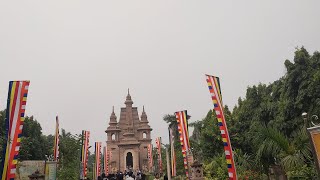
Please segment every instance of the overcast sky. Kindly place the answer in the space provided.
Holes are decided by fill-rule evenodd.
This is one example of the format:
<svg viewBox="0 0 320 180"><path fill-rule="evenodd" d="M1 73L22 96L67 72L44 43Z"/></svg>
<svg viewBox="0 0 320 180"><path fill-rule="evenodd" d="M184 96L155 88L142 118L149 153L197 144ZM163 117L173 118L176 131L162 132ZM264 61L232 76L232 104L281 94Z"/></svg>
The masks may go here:
<svg viewBox="0 0 320 180"><path fill-rule="evenodd" d="M251 0L236 1L192 0L146 0L142 1L132 0L106 0L98 1L64 0L45 1L41 0L30 0L26 1L0 1L0 109L5 109L9 80L31 80L26 114L35 116L40 123L45 134L54 134L55 116L59 114L61 127L73 133L81 133L82 129L91 130L91 145L95 141L106 141L105 133L113 105L118 119L120 107L123 107L128 87L140 114L144 104L153 131L151 137L162 136L164 142L168 142L167 127L161 118L166 114L171 114L177 111L187 109L193 121L202 119L212 106L204 74L208 73L220 77L224 103L232 107L236 104L239 97L244 97L246 88L260 82L268 84L284 75L285 69L283 64L285 59L293 59L295 48L305 46L310 53L320 49L320 0L267 0L263 1Z"/></svg>

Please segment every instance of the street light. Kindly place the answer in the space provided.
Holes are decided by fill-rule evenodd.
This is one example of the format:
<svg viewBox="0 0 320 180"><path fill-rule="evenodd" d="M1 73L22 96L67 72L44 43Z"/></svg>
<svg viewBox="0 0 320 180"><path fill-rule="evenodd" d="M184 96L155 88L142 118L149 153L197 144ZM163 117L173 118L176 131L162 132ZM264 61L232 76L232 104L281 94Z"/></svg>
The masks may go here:
<svg viewBox="0 0 320 180"><path fill-rule="evenodd" d="M171 172L170 165L169 154L168 147L169 147L171 146L166 147L165 145L161 143L161 144L165 146L166 151L166 155L167 167L167 172L168 180L171 180L171 173L170 170Z"/></svg>
<svg viewBox="0 0 320 180"><path fill-rule="evenodd" d="M312 115L310 119L311 119L311 122L312 126L320 126L319 117L316 115ZM305 123L306 126L308 123L309 118L308 117L308 113L304 112L302 113L302 117Z"/></svg>

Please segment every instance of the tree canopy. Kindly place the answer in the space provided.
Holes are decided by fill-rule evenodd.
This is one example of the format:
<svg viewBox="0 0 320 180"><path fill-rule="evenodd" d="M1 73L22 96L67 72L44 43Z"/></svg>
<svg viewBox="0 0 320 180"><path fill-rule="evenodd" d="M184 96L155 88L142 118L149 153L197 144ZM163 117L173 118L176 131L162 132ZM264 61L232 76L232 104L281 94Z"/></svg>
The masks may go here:
<svg viewBox="0 0 320 180"><path fill-rule="evenodd" d="M244 98L239 98L237 105L230 111L226 105L224 111L237 166L237 172L240 178L261 179L270 175L270 169L280 173L280 175L284 175L291 179L297 178L304 179L312 179L315 175L314 161L312 155L310 142L307 135L306 127L310 127L311 115L320 115L320 52L315 52L311 56L304 47L296 50L293 61L285 60L284 65L286 69L285 75L272 83L268 84L260 84L248 87ZM206 116L201 120L196 121L188 124L194 128L191 138L191 145L195 158L203 162L205 166L206 177L213 179L226 179L227 171L221 138L215 115L210 109ZM301 116L302 112L306 112L310 115L306 122ZM163 119L170 124L174 124L175 119L168 121L166 115ZM177 167L180 168L183 166L181 159ZM177 152L181 151L181 147L177 147Z"/></svg>

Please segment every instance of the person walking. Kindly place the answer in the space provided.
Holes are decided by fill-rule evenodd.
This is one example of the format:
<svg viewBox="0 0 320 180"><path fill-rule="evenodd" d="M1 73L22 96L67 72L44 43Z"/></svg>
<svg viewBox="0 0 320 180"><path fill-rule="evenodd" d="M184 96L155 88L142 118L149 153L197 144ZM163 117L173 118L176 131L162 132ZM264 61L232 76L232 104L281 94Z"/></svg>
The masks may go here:
<svg viewBox="0 0 320 180"><path fill-rule="evenodd" d="M164 176L164 180L168 180L168 176L165 174Z"/></svg>
<svg viewBox="0 0 320 180"><path fill-rule="evenodd" d="M153 180L160 180L159 174L156 174L155 179Z"/></svg>
<svg viewBox="0 0 320 180"><path fill-rule="evenodd" d="M126 180L135 180L133 177L133 172L131 172L133 171L129 172L127 176L126 175Z"/></svg>

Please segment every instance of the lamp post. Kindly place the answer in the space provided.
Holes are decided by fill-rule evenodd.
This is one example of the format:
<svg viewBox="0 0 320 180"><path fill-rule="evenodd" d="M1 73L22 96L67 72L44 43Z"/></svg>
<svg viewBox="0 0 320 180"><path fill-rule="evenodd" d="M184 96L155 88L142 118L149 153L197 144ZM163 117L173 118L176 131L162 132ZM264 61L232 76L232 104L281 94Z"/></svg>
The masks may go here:
<svg viewBox="0 0 320 180"><path fill-rule="evenodd" d="M170 165L169 154L168 147L166 147L166 154L167 168L167 172L168 180L171 180L171 173L170 170L171 172Z"/></svg>
<svg viewBox="0 0 320 180"><path fill-rule="evenodd" d="M166 161L167 167L167 172L168 180L171 180L171 171L170 164L169 153L168 146L167 148L164 144L160 143L165 146L166 152L166 159L167 163Z"/></svg>
<svg viewBox="0 0 320 180"><path fill-rule="evenodd" d="M305 111L303 114L302 112L302 117L304 120L304 125L308 132L309 132L308 134L310 138L311 146L312 144L313 155L315 162L317 170L319 177L320 177L320 138L320 122L318 122L319 119L317 115L311 115L310 120L311 122L309 123L309 117L307 113ZM311 123L312 127L308 127L310 124Z"/></svg>

